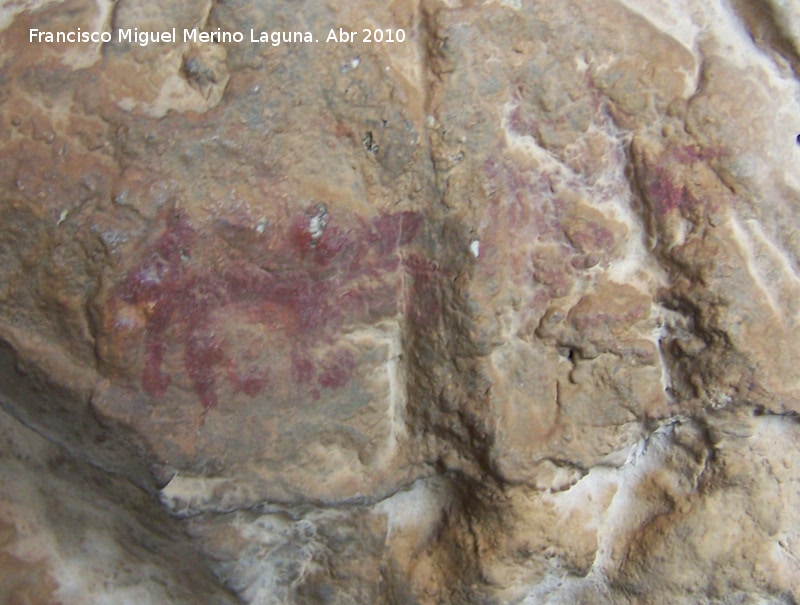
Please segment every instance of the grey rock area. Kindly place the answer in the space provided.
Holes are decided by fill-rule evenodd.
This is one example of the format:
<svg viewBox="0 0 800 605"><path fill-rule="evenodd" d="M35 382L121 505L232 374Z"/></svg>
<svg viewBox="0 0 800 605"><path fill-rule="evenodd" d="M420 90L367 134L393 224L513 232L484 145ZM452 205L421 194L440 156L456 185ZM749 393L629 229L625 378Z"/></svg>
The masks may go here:
<svg viewBox="0 0 800 605"><path fill-rule="evenodd" d="M27 0L0 4L0 604L501 605L793 604L800 602L800 143L800 3L793 0L680 0L339 2L136 0ZM108 41L47 42L31 32L78 31L108 33ZM250 43L251 32L300 32L295 42ZM171 32L177 39L142 43L120 32ZM185 39L184 29L220 37Z"/></svg>

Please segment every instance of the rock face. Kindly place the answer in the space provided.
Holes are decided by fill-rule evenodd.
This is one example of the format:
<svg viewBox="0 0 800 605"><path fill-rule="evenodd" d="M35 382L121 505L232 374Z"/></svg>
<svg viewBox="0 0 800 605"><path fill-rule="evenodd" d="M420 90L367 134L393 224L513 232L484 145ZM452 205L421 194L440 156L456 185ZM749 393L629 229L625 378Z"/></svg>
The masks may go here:
<svg viewBox="0 0 800 605"><path fill-rule="evenodd" d="M470 2L188 2L184 0L33 0L0 8L0 429L0 600L5 603L500 604L796 603L800 598L800 372L800 149L794 137L800 128L800 4L789 1L710 3L609 0L582 3ZM107 41L48 42L40 33L75 32L108 34ZM175 40L146 37L175 28Z"/></svg>

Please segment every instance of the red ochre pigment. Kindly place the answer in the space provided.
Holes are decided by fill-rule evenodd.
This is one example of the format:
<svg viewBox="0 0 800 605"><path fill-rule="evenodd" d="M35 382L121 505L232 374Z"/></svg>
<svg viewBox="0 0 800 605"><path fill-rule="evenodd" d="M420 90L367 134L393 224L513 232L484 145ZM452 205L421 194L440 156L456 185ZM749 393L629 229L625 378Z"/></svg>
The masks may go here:
<svg viewBox="0 0 800 605"><path fill-rule="evenodd" d="M339 389L350 380L357 361L349 350L334 347L319 363L310 352L313 344L332 340L342 326L354 320L369 321L396 313L403 269L410 266L411 296L421 299L424 313L433 313L430 300L434 286L429 275L418 275L421 261L413 256L401 264L399 248L412 242L422 226L422 216L412 212L379 215L371 220L356 218L354 227L343 227L326 212L323 227L312 223L316 215L311 211L296 217L288 230L273 227L258 237L262 258L254 257L252 245L243 253L223 244L218 234L205 235L196 231L182 213L173 213L159 238L146 247L140 264L129 271L114 293L117 300L144 309L146 317L144 365L141 378L143 388L151 397L162 398L172 380L163 370L164 358L176 341L183 346L183 365L205 410L218 404L217 381L224 376L235 391L254 396L269 386L268 368L249 367L243 372L226 352L226 345L216 333L214 315L232 305L246 310L247 318L283 330L293 344L289 352L292 381L309 386L312 397L319 398L321 388Z"/></svg>

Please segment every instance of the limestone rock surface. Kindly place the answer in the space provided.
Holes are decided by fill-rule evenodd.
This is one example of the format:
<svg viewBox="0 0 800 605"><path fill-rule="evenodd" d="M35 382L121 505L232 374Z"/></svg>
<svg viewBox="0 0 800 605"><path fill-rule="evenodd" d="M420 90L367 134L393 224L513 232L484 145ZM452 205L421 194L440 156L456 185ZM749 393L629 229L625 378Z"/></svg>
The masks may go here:
<svg viewBox="0 0 800 605"><path fill-rule="evenodd" d="M30 0L0 6L0 595L3 603L500 604L797 603L800 599L800 144L800 1L602 0L570 3L485 0L280 2L156 0ZM44 32L107 33L106 41L49 42Z"/></svg>

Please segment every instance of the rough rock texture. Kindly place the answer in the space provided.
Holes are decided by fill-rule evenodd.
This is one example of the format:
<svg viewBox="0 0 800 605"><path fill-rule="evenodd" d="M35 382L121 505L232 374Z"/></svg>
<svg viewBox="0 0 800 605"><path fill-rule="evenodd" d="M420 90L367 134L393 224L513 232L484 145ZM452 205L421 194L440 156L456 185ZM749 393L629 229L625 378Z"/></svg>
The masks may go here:
<svg viewBox="0 0 800 605"><path fill-rule="evenodd" d="M793 0L525 2L518 0L329 3L159 0L29 0L0 6L0 594L3 603L502 604L797 603L800 599L800 372L800 147L800 3ZM30 43L31 30L111 32L106 43ZM249 43L250 30L312 32L319 42L271 45ZM142 45L118 39L120 30L160 31L174 27L179 40ZM243 43L183 41L183 29L245 33ZM403 29L404 42L365 43L363 28ZM325 42L330 29L357 32L354 41Z"/></svg>

